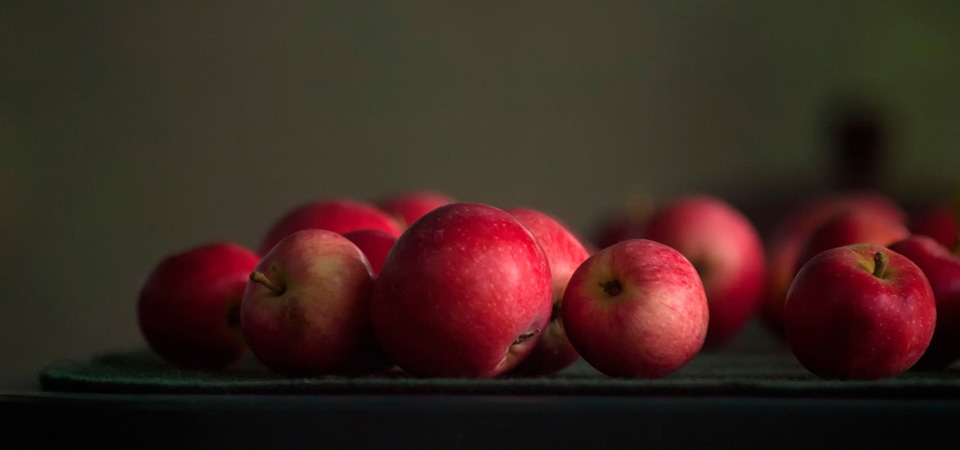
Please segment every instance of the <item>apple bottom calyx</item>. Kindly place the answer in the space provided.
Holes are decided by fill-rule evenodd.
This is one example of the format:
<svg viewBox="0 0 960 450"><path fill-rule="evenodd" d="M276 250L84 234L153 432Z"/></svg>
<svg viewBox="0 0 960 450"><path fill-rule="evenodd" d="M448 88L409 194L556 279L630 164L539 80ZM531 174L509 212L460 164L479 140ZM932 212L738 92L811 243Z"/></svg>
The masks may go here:
<svg viewBox="0 0 960 450"><path fill-rule="evenodd" d="M274 283L261 272L255 271L250 274L250 280L258 283L266 287L272 292L277 295L282 295L286 290L282 287L278 286Z"/></svg>

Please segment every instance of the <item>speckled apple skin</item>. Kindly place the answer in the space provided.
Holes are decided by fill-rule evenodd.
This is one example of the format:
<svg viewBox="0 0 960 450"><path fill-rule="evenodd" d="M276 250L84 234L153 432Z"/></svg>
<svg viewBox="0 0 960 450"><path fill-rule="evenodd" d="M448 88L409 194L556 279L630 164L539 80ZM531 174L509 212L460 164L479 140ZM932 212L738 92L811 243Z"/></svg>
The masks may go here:
<svg viewBox="0 0 960 450"><path fill-rule="evenodd" d="M486 378L497 376L511 369L530 352L549 321L552 304L552 289L549 265L545 254L528 230L509 214L493 206L471 203L454 203L436 209L419 219L400 237L388 256L377 280L371 310L374 329L378 340L391 358L400 368L416 376ZM515 346L518 337L528 333L535 333Z"/></svg>
<svg viewBox="0 0 960 450"><path fill-rule="evenodd" d="M695 268L681 253L663 244L643 239L634 239L620 242L598 252L585 261L572 275L563 298L562 317L569 340L588 364L607 375L617 377L659 378L671 374L689 362L701 349L706 337L710 313L704 288ZM623 291L612 297L602 285L615 280L620 283Z"/></svg>
<svg viewBox="0 0 960 450"><path fill-rule="evenodd" d="M879 245L857 244L828 250L817 255L801 268L788 293L784 313L784 322L787 341L798 361L811 372L822 378L871 380L892 377L907 370L917 362L928 346L933 336L937 313L931 286L918 266L902 255ZM882 279L874 276L874 254L884 252L890 261Z"/></svg>
<svg viewBox="0 0 960 450"><path fill-rule="evenodd" d="M796 264L805 243L814 230L825 222L843 213L859 211L876 215L890 221L904 223L907 217L906 213L890 198L878 193L866 191L843 194L829 195L817 198L798 206L791 212L783 216L772 233L767 248L767 284L759 315L763 323L774 336L784 340L783 323L783 312L786 295L792 281L798 270Z"/></svg>
<svg viewBox="0 0 960 450"><path fill-rule="evenodd" d="M536 210L518 207L505 210L529 230L546 254L551 272L553 291L553 314L541 338L533 350L511 373L529 376L552 374L569 366L579 359L579 355L567 338L559 312L562 304L562 297L572 274L590 255L579 240L567 227L554 217Z"/></svg>
<svg viewBox="0 0 960 450"><path fill-rule="evenodd" d="M374 206L366 203L350 199L333 199L308 203L300 206L287 213L278 220L265 235L258 248L258 255L264 255L268 252L282 239L298 231L309 229L323 229L342 234L352 231L363 229L375 229L383 231L396 237L402 233L402 226L393 217Z"/></svg>
<svg viewBox="0 0 960 450"><path fill-rule="evenodd" d="M923 355L912 368L926 370L942 370L960 358L960 256L953 253L934 239L923 235L915 235L893 244L888 248L905 256L915 263L923 272L930 284L935 298L937 314L935 331L929 346Z"/></svg>
<svg viewBox="0 0 960 450"><path fill-rule="evenodd" d="M159 263L146 280L140 290L137 307L138 322L141 332L152 349L166 361L178 367L189 368L219 369L235 363L247 352L236 315L249 275L260 259L253 252L236 244L223 242L202 245L168 257Z"/></svg>
<svg viewBox="0 0 960 450"><path fill-rule="evenodd" d="M241 328L251 350L260 362L277 373L289 376L309 376L331 374L353 374L385 368L389 365L376 345L369 319L369 309L374 280L372 269L360 249L340 234L325 230L303 230L284 238L265 255L255 269L284 290L282 294L277 294L262 284L254 281L248 283L241 306Z"/></svg>

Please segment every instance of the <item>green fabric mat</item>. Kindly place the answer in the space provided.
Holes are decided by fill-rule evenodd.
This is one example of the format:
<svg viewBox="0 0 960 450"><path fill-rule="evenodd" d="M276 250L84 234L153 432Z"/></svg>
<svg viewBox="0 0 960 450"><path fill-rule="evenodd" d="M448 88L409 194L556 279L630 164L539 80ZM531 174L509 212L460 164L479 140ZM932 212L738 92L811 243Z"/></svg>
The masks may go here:
<svg viewBox="0 0 960 450"><path fill-rule="evenodd" d="M600 374L581 361L563 372L551 376L523 378L502 378L486 380L414 378L399 371L379 375L353 378L344 377L286 378L272 373L251 359L223 371L202 371L180 370L166 364L148 350L105 354L86 362L63 362L50 365L40 372L41 388L47 391L100 393L233 394L439 394L542 395L622 395L794 397L923 398L960 398L960 371L956 368L940 372L908 372L894 378L874 381L820 380L801 367L789 352L732 352L702 353L678 372L660 379L614 379Z"/></svg>

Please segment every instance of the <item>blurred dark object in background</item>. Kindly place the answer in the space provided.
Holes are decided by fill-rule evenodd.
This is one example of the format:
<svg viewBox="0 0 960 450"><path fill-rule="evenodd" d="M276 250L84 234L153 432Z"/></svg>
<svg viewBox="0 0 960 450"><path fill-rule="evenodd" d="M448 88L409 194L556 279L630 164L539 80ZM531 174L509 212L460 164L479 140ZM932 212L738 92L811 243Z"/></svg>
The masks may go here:
<svg viewBox="0 0 960 450"><path fill-rule="evenodd" d="M884 183L883 171L889 158L890 145L889 140L891 136L889 118L885 116L883 110L870 102L862 99L845 98L830 107L827 113L825 131L827 136L829 153L836 179L834 188L840 190L868 190L884 192L889 189Z"/></svg>

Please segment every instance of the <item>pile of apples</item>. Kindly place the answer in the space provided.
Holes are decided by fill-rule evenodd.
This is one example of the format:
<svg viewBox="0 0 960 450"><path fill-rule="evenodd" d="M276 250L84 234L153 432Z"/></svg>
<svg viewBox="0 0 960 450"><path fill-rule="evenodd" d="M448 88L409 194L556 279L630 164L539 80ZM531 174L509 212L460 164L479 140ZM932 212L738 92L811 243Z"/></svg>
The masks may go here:
<svg viewBox="0 0 960 450"><path fill-rule="evenodd" d="M702 350L723 347L758 313L773 334L784 338L802 365L823 378L872 379L894 376L914 366L940 370L960 357L960 258L944 246L957 244L956 221L949 206L911 220L891 199L875 194L850 194L819 198L786 216L767 246L746 216L722 199L704 195L689 196L611 221L596 243L584 242L558 219L538 210L458 202L439 192L411 191L372 204L354 199L325 199L300 206L277 220L255 252L230 242L211 243L168 256L156 266L140 290L137 320L149 347L167 362L181 368L219 370L238 362L249 351L267 368L283 376L367 375L399 370L414 376L481 378L549 375L581 359L608 376L658 378L679 370Z"/></svg>

